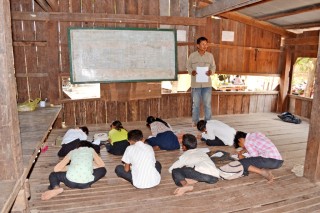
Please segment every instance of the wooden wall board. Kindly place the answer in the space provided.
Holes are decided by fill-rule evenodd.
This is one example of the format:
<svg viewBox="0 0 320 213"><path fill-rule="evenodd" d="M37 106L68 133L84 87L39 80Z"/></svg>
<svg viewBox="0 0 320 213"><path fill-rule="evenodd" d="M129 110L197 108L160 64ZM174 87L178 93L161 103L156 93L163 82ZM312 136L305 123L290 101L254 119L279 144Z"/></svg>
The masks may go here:
<svg viewBox="0 0 320 213"><path fill-rule="evenodd" d="M145 121L146 119L149 115L153 115L152 111L151 113L150 111L150 107L149 100L139 100L139 107L140 121Z"/></svg>
<svg viewBox="0 0 320 213"><path fill-rule="evenodd" d="M302 101L303 100L297 99L295 103L295 109L294 113L300 115L301 115L301 111Z"/></svg>
<svg viewBox="0 0 320 213"><path fill-rule="evenodd" d="M139 101L137 100L133 101L130 101L128 104L128 115L127 115L129 123L131 121L140 120L139 105Z"/></svg>

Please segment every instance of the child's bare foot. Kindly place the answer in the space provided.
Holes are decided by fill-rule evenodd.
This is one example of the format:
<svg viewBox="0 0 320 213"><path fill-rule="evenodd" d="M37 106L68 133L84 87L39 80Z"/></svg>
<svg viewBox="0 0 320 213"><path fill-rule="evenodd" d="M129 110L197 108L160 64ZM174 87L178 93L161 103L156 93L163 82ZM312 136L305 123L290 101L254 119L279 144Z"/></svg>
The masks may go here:
<svg viewBox="0 0 320 213"><path fill-rule="evenodd" d="M189 191L192 191L193 190L193 186L189 185L185 185L187 186L180 187L175 190L174 193L175 196L180 196Z"/></svg>
<svg viewBox="0 0 320 213"><path fill-rule="evenodd" d="M185 178L186 181L188 185L191 185L196 183L199 182L193 179L191 179Z"/></svg>
<svg viewBox="0 0 320 213"><path fill-rule="evenodd" d="M261 169L262 173L261 171L261 175L267 179L268 181L268 183L272 183L274 179L274 177L269 169Z"/></svg>
<svg viewBox="0 0 320 213"><path fill-rule="evenodd" d="M41 195L41 200L48 200L62 193L63 192L63 188L56 188L52 190L49 190L45 192Z"/></svg>

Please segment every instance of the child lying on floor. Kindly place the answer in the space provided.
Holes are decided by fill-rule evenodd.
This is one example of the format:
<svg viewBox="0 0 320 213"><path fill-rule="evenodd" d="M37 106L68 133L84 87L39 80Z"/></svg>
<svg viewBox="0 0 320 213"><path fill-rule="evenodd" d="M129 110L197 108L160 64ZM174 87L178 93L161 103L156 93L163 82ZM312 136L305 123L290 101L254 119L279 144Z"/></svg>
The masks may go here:
<svg viewBox="0 0 320 213"><path fill-rule="evenodd" d="M169 168L169 172L172 173L172 177L176 185L180 187L174 191L175 196L180 196L189 191L193 191L193 185L198 182L204 182L212 184L218 182L219 172L215 165L206 152L209 150L207 149L197 149L197 140L195 136L191 134L184 134L182 138L182 149L185 151L173 165Z"/></svg>

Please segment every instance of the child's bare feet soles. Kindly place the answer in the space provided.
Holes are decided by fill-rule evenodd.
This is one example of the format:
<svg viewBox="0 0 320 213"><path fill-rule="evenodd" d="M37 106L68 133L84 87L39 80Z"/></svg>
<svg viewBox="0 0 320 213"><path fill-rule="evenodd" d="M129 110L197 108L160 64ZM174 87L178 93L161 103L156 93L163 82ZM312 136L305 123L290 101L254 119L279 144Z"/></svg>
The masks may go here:
<svg viewBox="0 0 320 213"><path fill-rule="evenodd" d="M186 182L190 185L197 183L199 181L195 181L197 180L185 178Z"/></svg>
<svg viewBox="0 0 320 213"><path fill-rule="evenodd" d="M270 170L266 169L261 169L262 171L261 175L267 179L268 180L268 184L269 183L273 182L274 178L274 177L271 172Z"/></svg>
<svg viewBox="0 0 320 213"><path fill-rule="evenodd" d="M175 196L180 196L189 191L192 191L193 190L193 186L187 185L186 186L180 187L175 190L174 193Z"/></svg>
<svg viewBox="0 0 320 213"><path fill-rule="evenodd" d="M55 188L57 189L49 190L45 192L41 195L41 200L48 200L62 193L63 192L63 188Z"/></svg>

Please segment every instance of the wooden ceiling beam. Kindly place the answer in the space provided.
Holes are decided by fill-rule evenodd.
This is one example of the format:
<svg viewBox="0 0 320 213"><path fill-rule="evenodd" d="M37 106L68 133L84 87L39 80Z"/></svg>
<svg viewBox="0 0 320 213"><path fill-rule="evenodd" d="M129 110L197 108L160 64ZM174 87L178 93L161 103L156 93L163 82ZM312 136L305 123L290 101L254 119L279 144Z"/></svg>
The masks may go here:
<svg viewBox="0 0 320 213"><path fill-rule="evenodd" d="M11 14L12 20L46 21L79 22L98 22L121 23L126 23L149 24L163 24L170 25L193 26L206 26L207 22L206 18L194 18L184 17L162 16L142 15L112 14L108 14L98 13L94 14L90 13L64 13L66 12L61 13L53 12L47 13L39 12L35 13L31 12L14 12L14 10Z"/></svg>
<svg viewBox="0 0 320 213"><path fill-rule="evenodd" d="M287 29L303 29L316 27L320 27L320 22L312 22L308 23L298 24L289 25L281 26L282 28Z"/></svg>
<svg viewBox="0 0 320 213"><path fill-rule="evenodd" d="M299 14L316 10L319 10L320 8L320 3L318 4L316 4L304 7L294 9L281 12L267 15L256 18L261 21L265 21L267 20L279 18L287 16L296 15L294 14Z"/></svg>
<svg viewBox="0 0 320 213"><path fill-rule="evenodd" d="M262 1L262 0L219 0L221 1L216 1L212 4L211 4L206 7L200 9L196 9L196 17L205 17L215 15L222 13L239 8L255 3Z"/></svg>
<svg viewBox="0 0 320 213"><path fill-rule="evenodd" d="M318 45L319 41L319 36L310 36L308 37L295 38L291 38L285 39L285 40L284 44L288 46L305 45Z"/></svg>
<svg viewBox="0 0 320 213"><path fill-rule="evenodd" d="M35 0L42 9L46 12L50 12L51 10L51 9L47 2L45 1L47 0Z"/></svg>
<svg viewBox="0 0 320 213"><path fill-rule="evenodd" d="M253 26L259 28L278 34L284 37L295 37L296 35L296 34L285 30L285 29L282 28L263 21L260 21L245 15L241 14L237 12L229 12L220 14L218 15L221 16L221 17L236 21Z"/></svg>

